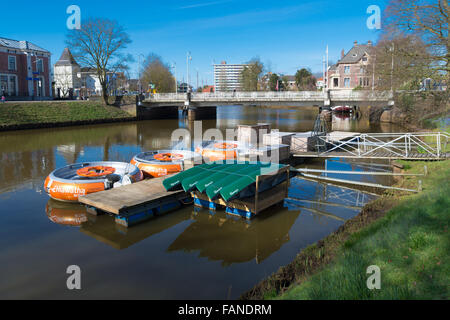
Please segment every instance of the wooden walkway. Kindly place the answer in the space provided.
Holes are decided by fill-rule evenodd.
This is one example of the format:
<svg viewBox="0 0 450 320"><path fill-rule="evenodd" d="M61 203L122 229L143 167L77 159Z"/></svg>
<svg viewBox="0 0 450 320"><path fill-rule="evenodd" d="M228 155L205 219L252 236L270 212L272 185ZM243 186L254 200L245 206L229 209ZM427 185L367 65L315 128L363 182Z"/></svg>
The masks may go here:
<svg viewBox="0 0 450 320"><path fill-rule="evenodd" d="M116 222L125 226L129 226L147 219L152 216L177 208L181 205L180 201L191 197L182 190L176 191L166 191L162 183L168 176L164 177L151 179L113 189L90 194L80 197L79 201L95 212L105 212L111 214L116 215Z"/></svg>

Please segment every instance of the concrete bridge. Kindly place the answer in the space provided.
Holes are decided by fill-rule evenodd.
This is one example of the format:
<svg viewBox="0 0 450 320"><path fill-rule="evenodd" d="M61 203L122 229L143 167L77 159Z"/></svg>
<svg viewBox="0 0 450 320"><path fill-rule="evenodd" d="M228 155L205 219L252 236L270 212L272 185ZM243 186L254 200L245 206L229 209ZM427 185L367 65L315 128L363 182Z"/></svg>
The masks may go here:
<svg viewBox="0 0 450 320"><path fill-rule="evenodd" d="M210 114L214 113L217 106L236 105L267 106L283 106L304 107L308 106L325 107L340 105L363 106L386 106L393 105L393 94L389 91L372 91L334 90L330 90L326 92L314 91L256 92L229 92L207 93L163 93L148 95L140 104L141 109L151 113L155 116L164 117L162 113L171 112L173 115L175 111L170 111L167 108L178 108L182 108L193 114L192 119L200 119L199 114L202 113L205 118L209 118Z"/></svg>

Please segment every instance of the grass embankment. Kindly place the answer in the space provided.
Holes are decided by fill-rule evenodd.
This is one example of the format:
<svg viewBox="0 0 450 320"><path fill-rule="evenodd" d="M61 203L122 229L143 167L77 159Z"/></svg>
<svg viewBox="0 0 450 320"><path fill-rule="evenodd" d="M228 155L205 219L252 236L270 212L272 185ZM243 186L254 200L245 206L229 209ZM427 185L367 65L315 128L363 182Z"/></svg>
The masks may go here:
<svg viewBox="0 0 450 320"><path fill-rule="evenodd" d="M342 245L335 260L299 285L294 285L281 295L280 299L450 299L450 237L448 230L450 219L450 170L448 161L426 163L430 174L426 177L422 177L424 192L417 194L397 197L398 204L377 221L350 236ZM369 290L366 285L367 277L366 268L375 264L381 268L381 290ZM424 162L412 162L407 164L408 172L423 172ZM404 185L411 187L417 186L417 177L403 181Z"/></svg>
<svg viewBox="0 0 450 320"><path fill-rule="evenodd" d="M450 168L448 160L438 162L400 161L407 173L424 173L424 166L427 166L428 176L405 177L396 184L400 187L416 190L421 179L423 192L415 194L402 194L398 192L388 192L365 207L359 215L348 221L334 233L324 239L300 252L293 262L279 270L246 293L241 298L248 299L450 299L450 237L448 230L450 219ZM368 290L366 283L370 274L366 274L367 268L373 264L381 268L381 290ZM439 130L450 132L448 127Z"/></svg>
<svg viewBox="0 0 450 320"><path fill-rule="evenodd" d="M63 125L120 121L126 120L132 118L129 114L114 106L107 106L100 102L82 101L50 101L48 102L12 102L4 104L0 104L0 130L41 127L49 127L53 125Z"/></svg>

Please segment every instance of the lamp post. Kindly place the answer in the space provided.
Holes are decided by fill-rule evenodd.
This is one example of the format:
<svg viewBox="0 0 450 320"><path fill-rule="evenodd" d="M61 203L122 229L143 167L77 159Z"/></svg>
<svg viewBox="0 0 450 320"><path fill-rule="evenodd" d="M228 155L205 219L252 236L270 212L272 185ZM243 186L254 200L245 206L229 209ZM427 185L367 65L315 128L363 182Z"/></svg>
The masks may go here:
<svg viewBox="0 0 450 320"><path fill-rule="evenodd" d="M191 52L189 51L188 50L186 58L187 70L187 90L188 92L190 88L190 84L189 69L189 64L192 59Z"/></svg>
<svg viewBox="0 0 450 320"><path fill-rule="evenodd" d="M177 78L176 71L176 62L173 62L171 66L174 70L175 85L176 95L178 92Z"/></svg>
<svg viewBox="0 0 450 320"><path fill-rule="evenodd" d="M395 43L393 43L391 48L390 49L390 50L392 53L391 71L391 93L393 90L393 80L394 64L394 55L395 47Z"/></svg>
<svg viewBox="0 0 450 320"><path fill-rule="evenodd" d="M138 69L138 90L140 95L142 92L141 76L142 70L141 58L142 56L145 60L145 56L143 54L139 54L138 57L139 62Z"/></svg>

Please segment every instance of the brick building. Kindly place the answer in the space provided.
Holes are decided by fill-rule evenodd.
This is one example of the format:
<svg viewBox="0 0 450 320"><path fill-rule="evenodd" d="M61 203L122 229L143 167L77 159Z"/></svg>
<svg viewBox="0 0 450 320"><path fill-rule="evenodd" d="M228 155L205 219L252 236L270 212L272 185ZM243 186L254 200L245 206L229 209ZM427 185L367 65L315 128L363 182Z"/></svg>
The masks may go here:
<svg viewBox="0 0 450 320"><path fill-rule="evenodd" d="M373 49L371 40L366 44L359 44L355 41L352 49L346 54L342 50L341 58L337 63L329 68L328 73L328 89L342 89L344 90L353 89L357 87L366 88L366 89L372 86L372 80L367 71L367 67L370 62L372 49Z"/></svg>
<svg viewBox="0 0 450 320"><path fill-rule="evenodd" d="M4 38L0 38L0 95L5 95L8 100L30 100L35 98L40 99L50 99L52 95L51 62L51 53L40 47L27 41L20 41Z"/></svg>

